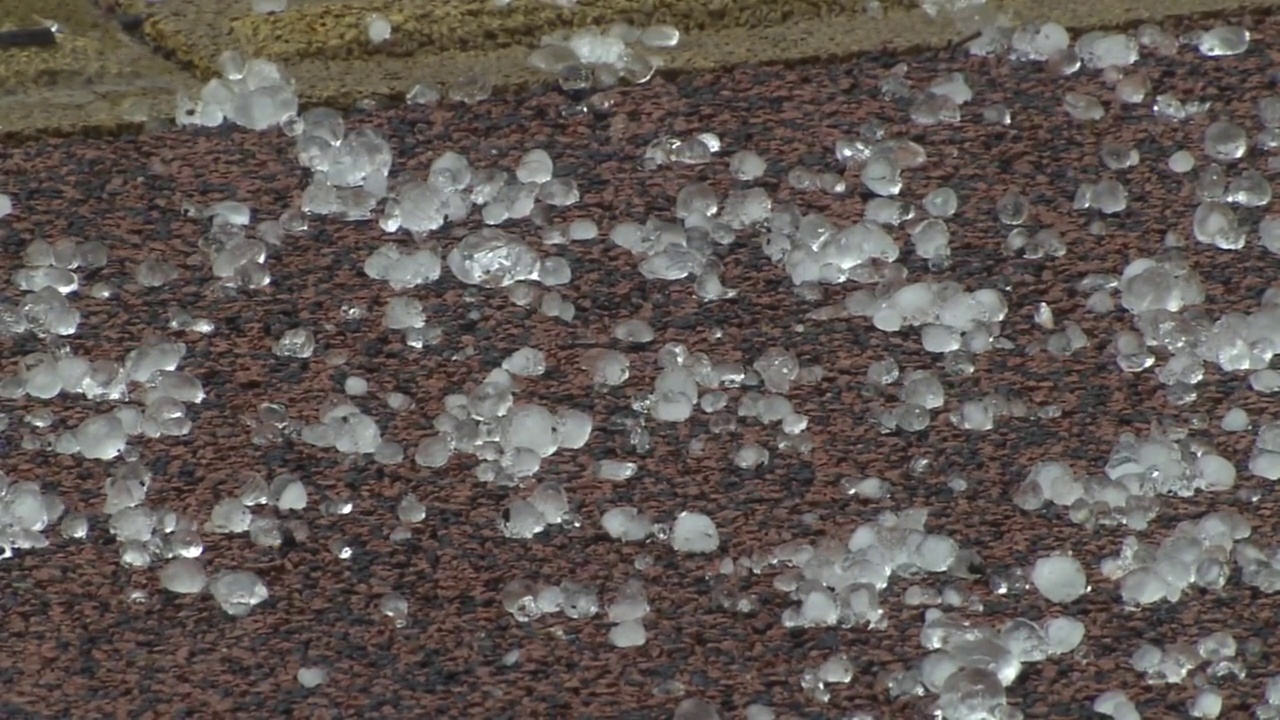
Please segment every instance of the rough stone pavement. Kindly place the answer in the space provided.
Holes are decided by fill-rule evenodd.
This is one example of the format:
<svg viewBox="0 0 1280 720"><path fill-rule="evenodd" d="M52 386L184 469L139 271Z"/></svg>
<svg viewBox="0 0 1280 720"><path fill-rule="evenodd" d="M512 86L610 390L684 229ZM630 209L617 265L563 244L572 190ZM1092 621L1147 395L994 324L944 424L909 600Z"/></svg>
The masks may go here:
<svg viewBox="0 0 1280 720"><path fill-rule="evenodd" d="M842 57L866 51L938 46L962 38L991 18L1002 17L1011 22L1055 20L1073 29L1122 25L1177 15L1273 5L1277 0L1088 0L1048 4L1039 0L993 0L974 11L933 18L909 0L888 0L880 17L867 13L863 0L719 0L583 0L575 10L555 7L533 0L517 0L505 8L494 8L490 0L451 0L426 4L409 0L293 0L285 13L271 16L253 15L249 0L6 0L0 8L0 29L31 27L50 20L63 31L55 48L0 49L0 136L109 132L170 119L178 91L197 92L201 81L213 76L216 58L223 50L238 49L281 62L298 83L303 102L347 106L360 99L399 98L417 82L447 83L475 71L493 78L496 88L524 87L541 79L524 63L528 51L543 34L563 28L625 20L635 23L671 22L687 34L680 47L666 58L669 71L708 69L746 62ZM372 50L364 37L363 22L370 12L383 12L394 24L391 42Z"/></svg>

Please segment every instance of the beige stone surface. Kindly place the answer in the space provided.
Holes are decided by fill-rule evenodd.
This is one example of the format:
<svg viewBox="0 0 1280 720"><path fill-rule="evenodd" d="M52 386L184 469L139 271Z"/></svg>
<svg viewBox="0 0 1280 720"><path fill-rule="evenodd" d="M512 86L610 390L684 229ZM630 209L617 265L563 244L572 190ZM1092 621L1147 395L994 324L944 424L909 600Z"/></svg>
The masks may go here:
<svg viewBox="0 0 1280 720"><path fill-rule="evenodd" d="M1280 0L1083 0L1067 3L1038 0L990 0L979 11L935 19L908 0L885 1L883 16L868 15L861 0L583 0L576 9L559 8L534 0L516 0L503 9L486 0L292 0L288 11L275 15L252 14L249 0L167 0L149 7L141 0L108 0L124 12L146 8L152 14L139 37L127 35L91 0L7 0L0 14L0 27L27 27L46 18L58 22L63 31L58 47L0 51L0 134L17 135L109 130L170 116L178 90L193 91L216 72L217 56L229 48L279 61L296 80L304 103L346 104L368 97L397 97L420 81L446 85L476 73L491 78L497 88L524 86L544 79L527 66L524 58L546 33L621 21L641 25L656 22L672 23L685 33L679 48L662 54L662 65L673 70L699 70L746 62L801 60L878 50L941 45L958 40L997 16L1015 22L1054 20L1075 29L1128 25L1174 15L1212 13L1247 7L1266 11ZM365 22L372 13L382 13L393 23L392 39L375 47L366 39Z"/></svg>
<svg viewBox="0 0 1280 720"><path fill-rule="evenodd" d="M85 128L106 128L170 112L178 88L198 86L190 73L155 52L146 42L125 33L111 16L90 0L0 0L0 30L37 27L44 21L56 23L60 34L56 47L0 48L0 135L26 134L30 132L70 132Z"/></svg>

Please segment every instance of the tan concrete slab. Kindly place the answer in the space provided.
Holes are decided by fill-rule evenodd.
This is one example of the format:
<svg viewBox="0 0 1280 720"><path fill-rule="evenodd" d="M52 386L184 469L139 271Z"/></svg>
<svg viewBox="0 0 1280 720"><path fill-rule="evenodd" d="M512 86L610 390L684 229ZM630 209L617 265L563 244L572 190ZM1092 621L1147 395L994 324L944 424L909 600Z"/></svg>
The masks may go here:
<svg viewBox="0 0 1280 720"><path fill-rule="evenodd" d="M809 56L944 42L957 32L954 21L933 19L912 0L889 0L880 19L864 12L865 0L615 0L586 2L570 10L531 0L516 0L508 7L496 8L490 0L452 0L428 3L398 0L294 0L286 12L268 15L250 13L247 2L219 7L200 0L168 0L146 26L147 37L202 72L213 74L218 54L231 47L293 66L300 62L413 59L467 52L490 52L517 46L536 47L540 37L551 32L622 22L634 24L671 23L687 35L745 43L751 54L762 52L771 60L799 54ZM1054 19L1070 27L1116 25L1178 15L1274 5L1276 0L1085 0L1069 3L1034 0L990 0L978 13L987 17L1003 15L1017 21ZM394 25L391 40L375 46L368 41L364 23L374 13L384 14ZM731 58L738 52L732 47L722 49Z"/></svg>
<svg viewBox="0 0 1280 720"><path fill-rule="evenodd" d="M229 47L281 61L296 81L304 102L346 104L371 96L400 96L417 82L447 84L475 72L491 78L496 87L522 86L547 79L526 65L526 56L544 34L578 27L605 26L619 19L637 24L668 21L685 31L679 49L660 54L668 70L700 70L746 62L770 62L850 55L865 51L941 45L964 37L998 14L1016 22L1055 20L1074 28L1124 25L1178 15L1220 12L1245 6L1266 9L1280 0L1084 0L1070 5L1033 0L994 0L971 18L931 17L912 2L889 5L881 18L866 14L863 1L764 3L747 0L619 0L591 3L570 11L527 0L501 10L487 0L462 0L431 4L389 0L309 0L278 15L254 15L244 8L214 16L196 0L169 3L147 26L148 37L166 46L205 77L215 75L217 55ZM393 23L392 39L384 45L370 47L363 22L373 12L384 13Z"/></svg>
<svg viewBox="0 0 1280 720"><path fill-rule="evenodd" d="M304 104L347 104L366 97L399 97L417 82L447 85L476 73L492 80L496 88L520 87L546 79L526 65L527 52L547 33L621 21L639 25L667 21L685 32L680 48L662 54L665 67L677 71L706 69L745 62L785 61L945 44L961 38L998 15L1015 22L1055 20L1074 29L1126 25L1177 15L1212 13L1248 7L1266 11L1280 0L1082 0L1070 4L1032 0L991 0L974 16L932 18L910 0L887 0L882 17L867 15L864 0L598 0L568 10L532 0L516 0L504 9L487 0L293 0L286 12L274 15L252 14L249 0L167 0L153 6L142 0L96 0L121 12L151 11L143 30L151 51L120 31L86 0L7 0L0 22L29 23L15 15L49 17L50 8L64 8L51 18L68 25L57 49L10 51L0 61L21 67L8 74L7 92L0 92L0 132L8 135L100 129L170 116L178 89L195 90L199 81L216 75L217 56L229 48L279 61L296 80ZM375 47L368 42L364 22L374 12L385 14L393 24L392 39Z"/></svg>
<svg viewBox="0 0 1280 720"><path fill-rule="evenodd" d="M83 127L102 127L156 116L163 108L172 113L173 99L178 88L196 85L190 73L157 55L147 44L128 36L110 16L88 0L3 0L0 4L0 29L31 28L46 20L57 23L60 33L56 46L0 50L0 134L20 134L33 130L68 131Z"/></svg>

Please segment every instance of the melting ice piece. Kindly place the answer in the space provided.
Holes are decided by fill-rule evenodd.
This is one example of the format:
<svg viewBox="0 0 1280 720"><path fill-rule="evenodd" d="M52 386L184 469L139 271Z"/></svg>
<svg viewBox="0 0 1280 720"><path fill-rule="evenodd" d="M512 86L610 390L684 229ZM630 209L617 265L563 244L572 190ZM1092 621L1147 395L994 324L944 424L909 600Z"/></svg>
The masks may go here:
<svg viewBox="0 0 1280 720"><path fill-rule="evenodd" d="M1040 593L1053 603L1070 603L1087 591L1087 580L1083 567L1079 561L1073 557L1065 555L1050 555L1037 559L1030 573L1030 579Z"/></svg>
<svg viewBox="0 0 1280 720"><path fill-rule="evenodd" d="M265 584L259 576L250 571L226 571L216 576L209 584L209 588L214 598L226 613L235 617L244 617L257 605L268 599L269 593Z"/></svg>
<svg viewBox="0 0 1280 720"><path fill-rule="evenodd" d="M719 547L720 541L719 535L714 523L707 515L696 512L684 511L676 519L671 530L670 541L672 546L677 552L686 553L709 553L714 551Z"/></svg>

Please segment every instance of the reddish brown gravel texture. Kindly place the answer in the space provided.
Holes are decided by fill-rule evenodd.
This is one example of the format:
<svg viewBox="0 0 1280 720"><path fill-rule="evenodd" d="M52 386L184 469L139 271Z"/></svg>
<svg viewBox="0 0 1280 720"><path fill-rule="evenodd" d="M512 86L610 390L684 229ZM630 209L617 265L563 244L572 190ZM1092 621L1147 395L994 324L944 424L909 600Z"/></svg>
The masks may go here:
<svg viewBox="0 0 1280 720"><path fill-rule="evenodd" d="M973 581L983 623L1070 613L1088 626L1083 651L1028 666L1009 694L1029 718L1091 718L1091 699L1108 688L1125 688L1149 718L1184 717L1193 684L1148 687L1126 662L1139 642L1187 642L1224 627L1241 640L1249 675L1226 685L1223 717L1245 718L1280 665L1272 640L1279 600L1233 580L1223 592L1191 591L1179 602L1126 612L1096 562L1116 552L1124 529L1084 530L1058 512L1026 513L1013 506L1010 494L1036 460L1065 459L1079 472L1099 472L1118 434L1203 412L1213 421L1205 433L1242 468L1239 484L1262 489L1252 505L1232 493L1169 501L1143 540L1159 542L1179 520L1234 506L1254 523L1254 540L1270 546L1280 525L1280 507L1270 487L1243 471L1253 435L1220 432L1217 421L1232 404L1268 420L1271 407L1240 378L1210 369L1191 408L1173 408L1153 374L1121 375L1107 345L1129 318L1087 314L1078 280L1159 252L1166 229L1190 233L1194 175L1174 176L1165 161L1178 148L1198 150L1206 123L1227 116L1257 130L1254 102L1272 90L1267 75L1280 51L1280 19L1243 18L1256 37L1244 56L1206 61L1186 47L1175 58L1140 60L1157 91L1214 102L1208 115L1179 124L1154 120L1147 106L1114 106L1098 124L1073 123L1061 110L1063 91L1108 92L1095 72L1060 79L1043 69L945 52L907 57L874 56L797 68L749 67L626 90L603 115L565 116L566 98L550 90L473 106L411 107L353 116L348 127L373 126L388 133L400 173L424 172L434 155L453 148L480 165L511 167L525 149L542 146L581 187L584 201L561 217L592 217L602 226L671 213L677 188L700 177L727 192L729 151L752 148L770 160L769 191L846 224L859 218L865 197L796 193L781 180L795 164L834 169L832 143L874 119L925 144L932 160L906 176L905 197L917 202L933 187L949 183L962 199L953 230L954 277L971 290L995 284L1007 290L1011 312L1003 331L1020 349L980 355L973 376L947 379L948 406L996 391L1063 408L1058 419L1005 419L990 433L965 433L938 416L923 434L879 435L861 386L868 363L892 355L906 368L936 367L913 332L887 336L860 319L798 325L815 303L796 298L786 277L746 237L724 254L725 283L742 291L735 300L703 305L686 283L647 282L629 254L603 240L561 247L576 275L565 293L580 311L571 326L445 278L416 292L446 331L440 345L414 351L378 325L390 289L363 276L362 259L386 238L370 224L316 219L271 258L272 287L236 295L211 289L208 261L196 247L203 225L182 215L182 202L245 201L264 219L296 205L306 179L285 136L227 129L159 133L113 141L53 140L5 148L0 183L17 210L0 221L0 275L9 276L33 237L99 239L111 247L110 266L81 282L120 282L120 300L75 299L84 319L71 347L93 358L118 358L147 337L172 336L190 347L184 364L208 389L190 437L140 442L141 457L156 475L149 501L205 519L214 501L235 494L247 473L301 472L311 489L311 537L286 552L257 549L244 537L206 536L209 569L252 568L266 580L272 597L243 620L230 619L211 598L165 595L152 572L124 570L99 514L85 543L61 540L0 565L0 715L7 717L329 717L668 718L679 698L654 695L669 680L738 718L750 702L768 703L784 718L835 718L862 708L885 718L917 718L928 699L889 700L882 675L919 657L920 609L903 606L901 579L884 592L887 630L786 630L779 616L792 601L771 586L776 573L712 580L715 559L678 556L668 547L620 545L599 530L603 510L629 503L668 519L686 507L711 514L732 557L761 553L790 538L840 537L886 509L926 506L933 528L976 550L994 573L1064 548L1085 558L1094 590L1069 606L1053 607L1035 593L1006 598ZM591 411L598 427L586 451L553 455L540 475L566 483L585 521L529 542L503 539L495 522L507 493L476 482L471 459L456 458L440 472L354 461L300 444L254 447L247 421L261 403L278 402L309 423L350 372L371 380L365 410L412 453L448 393L468 390L506 355L526 344L548 352L548 374L523 384L519 398ZM755 425L710 439L702 456L685 452L690 439L709 434L705 413L682 425L649 424L655 442L636 479L621 485L592 477L594 459L633 456L607 421L652 387L658 348L666 341L748 364L769 346L784 346L828 372L821 382L792 393L798 409L809 415L816 448L808 458L778 453L762 470L738 471L729 460L738 443L773 436ZM499 605L502 585L519 576L550 582L573 579L601 585L604 599L630 576L644 578L653 607L646 646L622 651L609 646L605 618L515 623ZM30 402L7 402L5 472L58 489L72 509L99 510L108 465L19 448ZM1255 242L1237 253L1192 244L1185 251L1206 282L1211 314L1252 310L1280 264ZM958 125L923 130L907 124L905 106L880 99L875 82L900 61L918 86L948 71L965 70L977 96ZM1097 156L1102 141L1132 143L1143 162L1122 174L1131 207L1090 235L1090 214L1070 210L1077 183L1107 175ZM1034 199L1033 227L1057 228L1070 246L1064 258L1028 260L1004 254L993 202L1010 187ZM610 327L628 316L651 321L659 341L630 352L634 378L615 392L593 391L578 362L590 346L615 346ZM718 132L729 150L709 166L641 170L636 162L651 139L708 130ZM1030 315L1038 300L1081 324L1091 344L1067 360L1022 349L1046 336ZM858 674L822 707L801 692L799 674L838 648L849 652ZM315 329L319 346L311 361L277 360L269 349L281 332L301 324ZM398 499L411 490L427 501L428 516L400 546L388 541ZM164 289L142 290L128 275L147 256L184 266L184 277ZM879 503L841 497L838 479L860 473L888 478L897 492ZM174 305L217 321L209 337L167 330L165 310ZM398 630L376 612L377 599L390 590L408 598L411 623ZM25 336L0 338L7 373L43 342ZM54 430L73 426L92 410L83 400L58 398ZM755 595L760 610L737 615L716 604L727 592ZM321 517L316 505L325 496L349 497L356 510L343 518ZM1015 118L1009 128L981 124L981 107L1006 102ZM304 691L294 677L304 664L329 668L328 684ZM417 408L394 414L380 398L392 389L412 395ZM345 537L355 544L349 561L332 556L328 543ZM923 478L905 472L911 458L936 461ZM346 303L370 308L368 321L343 320ZM330 349L351 354L344 367L320 359ZM126 601L130 587L153 592L145 605ZM1244 160L1275 180L1264 155ZM915 275L928 271L908 250L903 257ZM955 474L970 482L959 494L946 487ZM523 653L513 668L499 660L516 647ZM647 571L633 567L641 553L655 560ZM853 286L828 290L832 303Z"/></svg>

